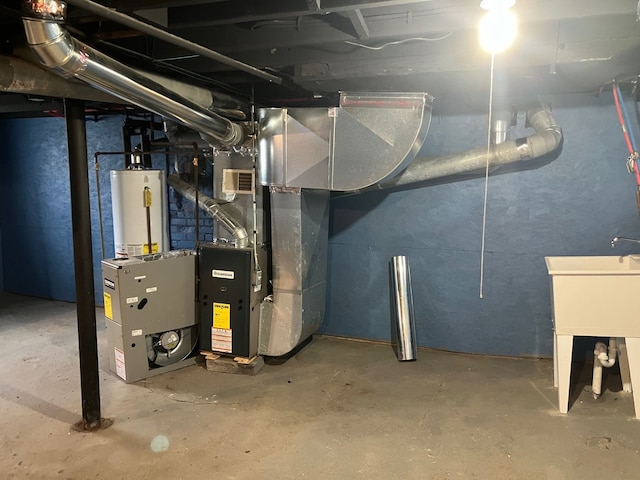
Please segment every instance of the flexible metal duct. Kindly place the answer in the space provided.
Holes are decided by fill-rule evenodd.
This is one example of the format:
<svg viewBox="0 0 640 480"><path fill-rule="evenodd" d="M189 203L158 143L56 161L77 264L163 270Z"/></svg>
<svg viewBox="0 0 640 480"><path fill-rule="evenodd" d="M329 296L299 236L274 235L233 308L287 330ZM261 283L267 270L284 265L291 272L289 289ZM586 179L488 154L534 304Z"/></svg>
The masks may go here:
<svg viewBox="0 0 640 480"><path fill-rule="evenodd" d="M42 64L67 77L73 76L88 83L94 87L153 112L188 126L199 132L212 145L236 146L243 143L246 135L242 127L172 91L147 76L104 55L72 37L59 22L64 21L66 9L65 2L54 0L39 1L23 0L23 22L28 43Z"/></svg>
<svg viewBox="0 0 640 480"><path fill-rule="evenodd" d="M560 146L563 137L561 129L556 122L548 106L542 106L537 108L530 109L527 113L527 119L531 127L535 130L535 134L528 137L508 141L492 146L489 152L489 167L496 167L519 161L537 158L553 151ZM403 172L392 179L373 188L386 188L417 183L454 175L478 171L486 168L487 160L487 147L479 147L465 152L436 158L422 158L414 160Z"/></svg>
<svg viewBox="0 0 640 480"><path fill-rule="evenodd" d="M198 206L202 209L210 216L216 220L224 228L231 233L236 240L239 247L246 247L250 241L246 230L239 222L226 212L222 208L215 200L199 192L198 193ZM192 202L196 203L196 191L194 187L181 180L177 174L168 175L167 183L179 193Z"/></svg>

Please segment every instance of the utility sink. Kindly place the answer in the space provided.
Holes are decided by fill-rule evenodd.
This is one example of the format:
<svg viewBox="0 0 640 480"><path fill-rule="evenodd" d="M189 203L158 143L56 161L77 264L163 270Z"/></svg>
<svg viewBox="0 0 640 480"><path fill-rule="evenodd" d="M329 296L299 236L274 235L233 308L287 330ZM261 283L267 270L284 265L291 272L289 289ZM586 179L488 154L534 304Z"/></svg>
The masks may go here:
<svg viewBox="0 0 640 480"><path fill-rule="evenodd" d="M624 383L632 386L636 418L640 420L640 303L638 299L640 292L640 255L621 256L582 256L544 257L551 280L551 293L554 327L554 386L558 388L558 406L561 413L568 413L571 366L574 336L619 337L620 353L619 364Z"/></svg>
<svg viewBox="0 0 640 480"><path fill-rule="evenodd" d="M628 255L624 256L582 256L544 257L551 280L555 330L556 334L616 337L640 337L640 304L638 297L640 290L640 255Z"/></svg>

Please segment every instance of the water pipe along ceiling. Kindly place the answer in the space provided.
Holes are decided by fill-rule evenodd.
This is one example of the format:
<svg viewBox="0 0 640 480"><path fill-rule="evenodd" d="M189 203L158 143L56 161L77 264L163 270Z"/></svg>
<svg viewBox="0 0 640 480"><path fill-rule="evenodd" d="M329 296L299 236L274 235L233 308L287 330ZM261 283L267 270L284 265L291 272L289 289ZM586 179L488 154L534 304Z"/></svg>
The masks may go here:
<svg viewBox="0 0 640 480"><path fill-rule="evenodd" d="M334 104L338 91L427 91L436 98L435 109L459 103L485 110L489 78L489 56L478 44L477 26L483 11L478 0L289 0L276 2L217 0L102 0L97 3L157 26L173 34L247 64L283 80L281 85L195 53L94 13L77 1L69 1L67 26L76 37L128 65L248 98L254 93L257 104L268 106L304 106ZM519 20L519 35L511 48L497 59L496 95L529 96L553 93L596 92L613 79L630 80L640 73L640 26L637 22L637 0L606 2L595 0L531 0L516 3L513 9ZM4 2L0 9L0 28L3 77L8 76L7 61L19 57L31 61L20 19L20 0ZM37 115L56 106L54 99L7 89L8 78L0 79L0 116Z"/></svg>

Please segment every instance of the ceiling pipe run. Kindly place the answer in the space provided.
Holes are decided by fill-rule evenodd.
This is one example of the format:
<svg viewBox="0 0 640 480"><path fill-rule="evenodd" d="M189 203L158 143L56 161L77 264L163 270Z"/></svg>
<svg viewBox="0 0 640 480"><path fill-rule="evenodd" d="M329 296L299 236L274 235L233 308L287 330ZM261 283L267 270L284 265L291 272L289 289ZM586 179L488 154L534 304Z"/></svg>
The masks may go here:
<svg viewBox="0 0 640 480"><path fill-rule="evenodd" d="M125 103L120 99L96 89L83 82L72 80L67 80L25 60L15 57L0 55L0 91L4 92L17 93L40 96L75 99L108 103Z"/></svg>
<svg viewBox="0 0 640 480"><path fill-rule="evenodd" d="M116 22L134 29L138 31L162 40L223 64L248 73L278 85L283 83L282 78L214 51L141 21L89 0L69 0L68 3L77 6L102 17Z"/></svg>
<svg viewBox="0 0 640 480"><path fill-rule="evenodd" d="M185 125L197 131L212 145L234 146L241 145L247 136L244 128L174 92L142 73L118 62L72 37L60 23L65 19L66 3L58 0L23 0L23 21L28 43L43 65L66 77L75 77L102 91L112 94L126 101Z"/></svg>
<svg viewBox="0 0 640 480"><path fill-rule="evenodd" d="M548 105L530 109L527 113L527 120L536 133L527 137L508 141L492 146L487 156L487 147L480 147L460 153L436 158L420 158L415 160L400 174L388 181L373 187L373 189L382 189L413 184L455 175L480 171L485 169L488 161L489 167L493 168L520 161L535 159L552 152L560 146L563 138L562 131L556 122Z"/></svg>

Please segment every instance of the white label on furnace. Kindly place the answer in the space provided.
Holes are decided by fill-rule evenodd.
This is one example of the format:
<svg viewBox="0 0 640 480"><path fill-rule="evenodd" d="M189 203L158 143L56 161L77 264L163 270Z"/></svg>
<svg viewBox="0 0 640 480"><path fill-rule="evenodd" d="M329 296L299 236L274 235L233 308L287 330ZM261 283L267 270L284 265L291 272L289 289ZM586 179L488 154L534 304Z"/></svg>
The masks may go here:
<svg viewBox="0 0 640 480"><path fill-rule="evenodd" d="M125 359L123 351L115 347L114 346L115 360L116 374L124 380L126 381Z"/></svg>
<svg viewBox="0 0 640 480"><path fill-rule="evenodd" d="M146 293L150 293L157 292L157 287L149 287L151 288L146 288Z"/></svg>
<svg viewBox="0 0 640 480"><path fill-rule="evenodd" d="M138 297L130 297L126 299L126 303L129 304L137 303L138 301Z"/></svg>
<svg viewBox="0 0 640 480"><path fill-rule="evenodd" d="M146 279L146 275L141 275L143 276L138 276L134 277L135 280L139 280Z"/></svg>
<svg viewBox="0 0 640 480"><path fill-rule="evenodd" d="M211 328L211 350L220 352L231 353L232 351L232 329Z"/></svg>
<svg viewBox="0 0 640 480"><path fill-rule="evenodd" d="M133 337L138 336L142 336L143 332L142 329L135 329L137 330L132 330L131 335Z"/></svg>
<svg viewBox="0 0 640 480"><path fill-rule="evenodd" d="M220 270L212 270L212 277L216 278L231 279L231 280L235 278L235 274L234 271Z"/></svg>

